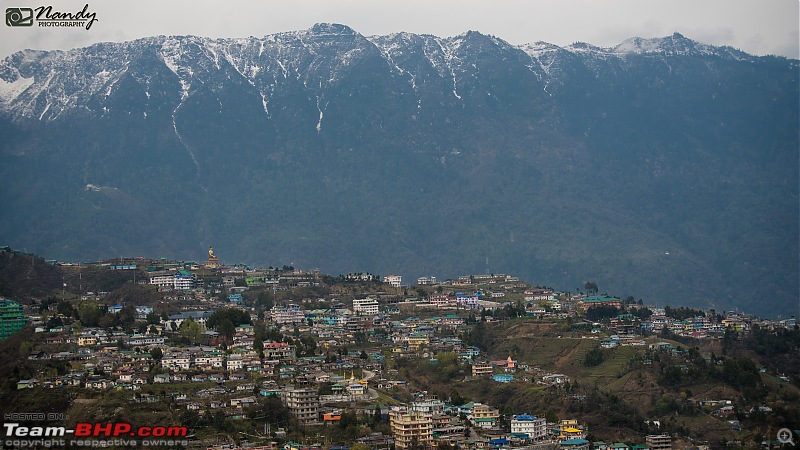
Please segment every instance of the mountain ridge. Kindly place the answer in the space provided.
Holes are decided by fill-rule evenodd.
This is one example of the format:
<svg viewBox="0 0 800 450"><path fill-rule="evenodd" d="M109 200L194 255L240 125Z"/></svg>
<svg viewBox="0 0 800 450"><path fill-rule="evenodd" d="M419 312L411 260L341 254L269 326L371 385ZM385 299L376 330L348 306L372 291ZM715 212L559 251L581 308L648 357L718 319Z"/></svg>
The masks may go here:
<svg viewBox="0 0 800 450"><path fill-rule="evenodd" d="M343 25L319 24L310 29L255 38L154 37L58 52L22 51L0 62L0 204L17 213L0 219L0 234L9 244L62 260L148 253L190 258L211 244L240 261L318 267L329 273L360 271L446 276L487 271L516 273L535 282L561 286L595 280L610 291L668 303L673 296L690 299L691 306L741 306L767 291L773 297L762 308L797 314L798 161L797 59L749 56L732 48L703 45L677 34L657 39L633 38L609 49L577 44L564 48L546 44L511 45L499 38L470 31L448 39L408 33L366 37Z"/></svg>
<svg viewBox="0 0 800 450"><path fill-rule="evenodd" d="M507 51L520 51L539 63L539 67L544 73L531 70L537 76L549 76L539 58L550 52L621 58L632 55L685 56L721 56L753 61L762 58L787 58L771 56L756 57L730 47L701 44L685 37L677 32L670 36L646 39L636 37L627 39L616 46L605 48L579 42L565 47L539 42L514 46L499 38L472 30L453 37L445 38L403 32L365 37L346 25L319 23L304 31L285 32L268 35L262 38L208 38L192 35L147 37L123 43L99 43L81 49L45 51L39 50L22 50L7 57L0 67L0 80L5 82L7 86L0 85L0 99L5 110L14 109L12 104L33 83L21 80L30 80L13 65L21 66L28 70L39 68L43 56L45 64L55 62L67 65L76 61L70 61L69 56L86 51L97 54L107 50L128 51L137 47L159 45L161 60L180 78L184 75L174 59L176 55L169 52L176 43L199 46L220 70L218 51L223 50L223 56L243 77L253 81L255 77L246 74L253 66L238 67L231 49L239 45L241 52L256 43L260 44L259 58L264 53L266 44L289 44L293 41L300 41L305 49L314 54L314 47L303 42L304 37L312 36L319 39L334 37L349 37L374 46L385 54L389 54L389 49L380 45L397 37L412 36L427 45L438 44L444 57L435 62L429 59L434 68L439 63L447 64L454 59L453 54L466 41L482 40L491 42ZM95 73L91 84L78 86L93 95L101 88L112 88L108 84L108 72L104 69ZM33 117L34 113L24 110L18 116ZM47 110L35 110L42 113L39 118L43 118ZM277 60L283 69L285 61ZM29 95L34 97L42 93L40 91ZM127 60L121 64L127 69ZM406 71L394 65L402 73ZM797 60L788 60L793 62L797 67Z"/></svg>

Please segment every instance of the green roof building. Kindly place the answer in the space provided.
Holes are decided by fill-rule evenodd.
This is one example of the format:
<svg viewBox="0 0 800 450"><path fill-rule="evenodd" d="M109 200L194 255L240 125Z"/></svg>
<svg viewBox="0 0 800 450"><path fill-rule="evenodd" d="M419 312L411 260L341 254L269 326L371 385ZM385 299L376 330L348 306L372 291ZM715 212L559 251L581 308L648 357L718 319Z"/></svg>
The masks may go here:
<svg viewBox="0 0 800 450"><path fill-rule="evenodd" d="M26 319L24 315L23 307L19 303L2 298L0 298L0 340L10 336L23 328L26 324Z"/></svg>

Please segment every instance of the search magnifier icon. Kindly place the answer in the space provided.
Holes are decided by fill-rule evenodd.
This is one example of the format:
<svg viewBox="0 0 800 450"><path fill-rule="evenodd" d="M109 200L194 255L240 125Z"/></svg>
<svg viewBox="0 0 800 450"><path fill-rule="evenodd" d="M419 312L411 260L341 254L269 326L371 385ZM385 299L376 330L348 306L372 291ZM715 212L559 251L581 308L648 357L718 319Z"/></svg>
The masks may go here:
<svg viewBox="0 0 800 450"><path fill-rule="evenodd" d="M777 437L778 441L782 444L791 444L792 446L796 446L793 440L793 435L791 430L787 428L783 428L778 431Z"/></svg>

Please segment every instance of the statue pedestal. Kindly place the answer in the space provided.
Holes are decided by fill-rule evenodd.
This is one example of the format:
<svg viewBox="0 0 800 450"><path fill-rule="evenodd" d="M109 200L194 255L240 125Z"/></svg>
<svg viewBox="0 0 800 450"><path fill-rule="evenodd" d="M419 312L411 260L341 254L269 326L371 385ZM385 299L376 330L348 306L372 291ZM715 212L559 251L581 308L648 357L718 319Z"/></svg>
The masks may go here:
<svg viewBox="0 0 800 450"><path fill-rule="evenodd" d="M221 265L219 259L215 256L210 256L207 260L204 265L205 268L210 268L215 269L220 267Z"/></svg>

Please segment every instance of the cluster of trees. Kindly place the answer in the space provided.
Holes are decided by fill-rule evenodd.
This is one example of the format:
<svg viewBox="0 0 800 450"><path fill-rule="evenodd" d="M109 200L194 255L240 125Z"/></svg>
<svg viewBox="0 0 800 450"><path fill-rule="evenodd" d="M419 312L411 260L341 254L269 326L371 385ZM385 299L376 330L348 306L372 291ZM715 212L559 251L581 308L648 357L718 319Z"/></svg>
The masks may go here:
<svg viewBox="0 0 800 450"><path fill-rule="evenodd" d="M494 336L492 332L487 329L487 325L482 321L478 321L462 336L462 340L468 345L475 346L484 351L486 351L492 347L494 340Z"/></svg>
<svg viewBox="0 0 800 450"><path fill-rule="evenodd" d="M620 314L631 314L641 319L646 319L652 316L652 310L646 307L640 306L630 306L626 309L624 308L620 309L610 305L596 305L588 308L584 314L585 319L595 322L615 317ZM631 303L628 305L634 305L637 303Z"/></svg>
<svg viewBox="0 0 800 450"><path fill-rule="evenodd" d="M772 331L762 328L758 324L753 325L752 332L749 339L750 345L759 355L766 356L773 356L784 355L800 351L800 328L796 327L792 329L780 329Z"/></svg>
<svg viewBox="0 0 800 450"><path fill-rule="evenodd" d="M602 350L599 346L593 348L587 352L583 362L585 366L590 367L598 366L602 363L604 359L604 355Z"/></svg>
<svg viewBox="0 0 800 450"><path fill-rule="evenodd" d="M54 299L50 299L43 302L39 309L43 311L47 310L52 304L56 304L56 310L57 314L49 319L48 326L58 326L71 323L71 320L76 319L85 327L99 327L108 329L114 327L120 327L131 331L136 325L140 329L146 329L146 322L137 323L136 318L136 312L134 307L129 305L124 307L117 313L113 313L109 312L106 305L98 305L92 302L86 301L81 303L76 307L66 300L55 301Z"/></svg>
<svg viewBox="0 0 800 450"><path fill-rule="evenodd" d="M452 352L441 352L436 354L435 359L436 363L428 362L428 364L433 366L432 370L427 368L420 368L424 370L427 369L432 371L439 382L445 383L453 381L463 370L461 363L460 363L456 354ZM426 362L422 361L420 362L424 364Z"/></svg>
<svg viewBox="0 0 800 450"><path fill-rule="evenodd" d="M621 310L613 306L609 305L595 305L597 306L592 306L587 309L584 315L585 319L596 322L614 317L620 314Z"/></svg>
<svg viewBox="0 0 800 450"><path fill-rule="evenodd" d="M206 320L206 327L212 329L218 332L228 340L232 339L235 332L236 326L251 323L250 315L244 311L232 308L222 308L217 310Z"/></svg>
<svg viewBox="0 0 800 450"><path fill-rule="evenodd" d="M526 312L525 307L523 303L518 301L517 303L508 303L502 308L495 310L494 314L496 318L501 319L511 319L519 317L526 317Z"/></svg>
<svg viewBox="0 0 800 450"><path fill-rule="evenodd" d="M450 383L466 374L464 366L458 359L457 355L452 352L439 352L432 358L428 360L422 359L399 358L395 360L395 364L402 376L406 377L406 379L412 379L423 374L426 378L426 382L445 384Z"/></svg>
<svg viewBox="0 0 800 450"><path fill-rule="evenodd" d="M705 317L705 313L704 311L686 307L673 308L669 306L665 306L664 310L666 316L678 320L683 320L694 317L699 316Z"/></svg>
<svg viewBox="0 0 800 450"><path fill-rule="evenodd" d="M696 348L690 347L682 352L680 356L660 354L652 354L653 359L658 362L659 384L674 387L711 381L716 382L723 382L740 391L747 397L753 399L762 398L766 393L766 388L761 378L759 369L754 361L748 357L718 357L712 353L711 361L707 361Z"/></svg>
<svg viewBox="0 0 800 450"><path fill-rule="evenodd" d="M792 329L780 329L772 331L754 325L752 332L743 342L749 348L753 349L759 356L764 365L775 371L790 374L800 374L800 327L796 326ZM733 339L728 341L729 347L733 347Z"/></svg>

